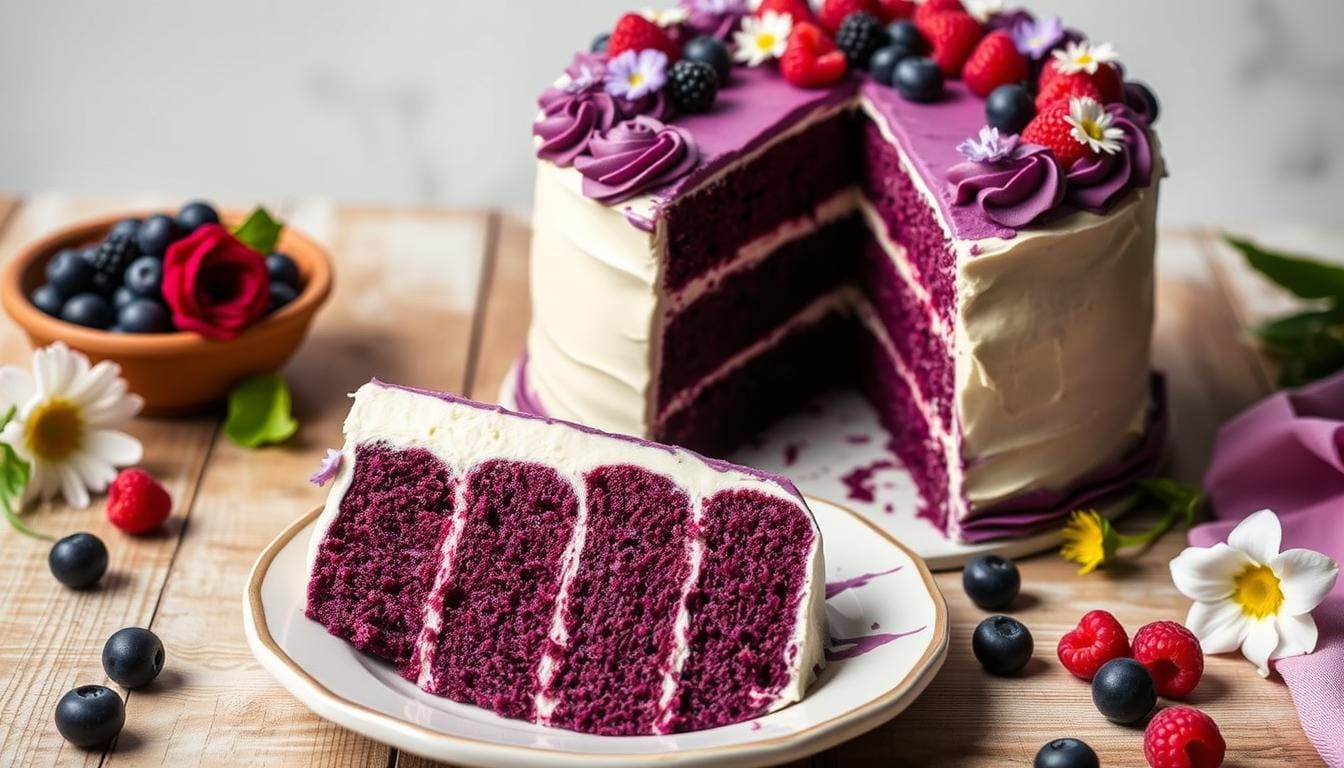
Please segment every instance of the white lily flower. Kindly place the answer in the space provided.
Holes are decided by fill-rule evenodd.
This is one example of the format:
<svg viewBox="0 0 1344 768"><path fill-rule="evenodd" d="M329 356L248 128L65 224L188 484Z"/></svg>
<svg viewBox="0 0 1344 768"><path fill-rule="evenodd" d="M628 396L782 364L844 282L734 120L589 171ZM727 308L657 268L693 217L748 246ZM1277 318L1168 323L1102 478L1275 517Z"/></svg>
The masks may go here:
<svg viewBox="0 0 1344 768"><path fill-rule="evenodd" d="M15 366L0 367L0 401L5 411L14 406L16 415L0 432L0 441L9 445L31 468L24 499L63 497L72 506L85 509L90 503L89 491L102 492L116 476L116 468L137 464L143 455L140 442L117 429L142 409L143 399L128 392L118 365L107 360L91 367L86 356L70 350L64 343L59 342L33 352L33 373Z"/></svg>
<svg viewBox="0 0 1344 768"><path fill-rule="evenodd" d="M1225 653L1240 649L1247 659L1253 662L1261 676L1269 676L1269 661L1313 652L1317 642L1317 628L1311 613L1333 588L1339 573L1339 565L1326 555L1307 549L1280 550L1282 531L1278 517L1271 510L1261 510L1243 520L1230 534L1227 542L1207 548L1189 547L1169 563L1174 584L1181 593L1193 600L1185 625L1200 639L1204 653Z"/></svg>

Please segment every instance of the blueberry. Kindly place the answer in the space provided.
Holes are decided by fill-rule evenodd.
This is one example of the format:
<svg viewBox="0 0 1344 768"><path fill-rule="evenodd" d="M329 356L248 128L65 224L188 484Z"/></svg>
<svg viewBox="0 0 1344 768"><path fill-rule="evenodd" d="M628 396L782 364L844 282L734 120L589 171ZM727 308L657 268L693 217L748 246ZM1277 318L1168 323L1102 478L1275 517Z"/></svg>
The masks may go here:
<svg viewBox="0 0 1344 768"><path fill-rule="evenodd" d="M592 53L605 53L608 46L610 35L609 33L601 33L594 38L589 46Z"/></svg>
<svg viewBox="0 0 1344 768"><path fill-rule="evenodd" d="M298 294L296 290L288 284L280 282L272 282L270 285L270 293L268 311L272 312L286 305L296 299Z"/></svg>
<svg viewBox="0 0 1344 768"><path fill-rule="evenodd" d="M64 295L69 296L89 290L93 286L94 271L89 261L82 257L80 250L66 248L56 253L47 264L45 270L47 281Z"/></svg>
<svg viewBox="0 0 1344 768"><path fill-rule="evenodd" d="M198 200L189 202L182 207L177 214L176 221L179 230L184 234L192 232L200 226L210 223L220 223L219 215L215 208L208 203Z"/></svg>
<svg viewBox="0 0 1344 768"><path fill-rule="evenodd" d="M993 89L986 101L986 115L988 124L1006 133L1020 133L1035 115L1036 111L1032 97L1026 88L1019 84L1006 84Z"/></svg>
<svg viewBox="0 0 1344 768"><path fill-rule="evenodd" d="M116 632L106 641L102 653L102 664L109 678L128 689L144 686L156 678L164 666L165 655L162 641L151 630L135 627L127 627Z"/></svg>
<svg viewBox="0 0 1344 768"><path fill-rule="evenodd" d="M281 282L297 289L299 282L299 273L297 265L291 257L283 253L276 252L266 256L266 265L269 277L272 282Z"/></svg>
<svg viewBox="0 0 1344 768"><path fill-rule="evenodd" d="M1117 658L1107 662L1098 670L1092 681L1092 698L1097 709L1111 721L1122 724L1135 723L1148 715L1155 705L1157 696L1153 679L1145 667L1135 659Z"/></svg>
<svg viewBox="0 0 1344 768"><path fill-rule="evenodd" d="M993 675L1010 675L1024 668L1032 656L1034 645L1031 633L1020 621L1003 615L995 615L983 620L974 631L972 642L973 653L982 666Z"/></svg>
<svg viewBox="0 0 1344 768"><path fill-rule="evenodd" d="M114 309L119 310L124 306L139 297L126 286L122 285L113 290L112 299Z"/></svg>
<svg viewBox="0 0 1344 768"><path fill-rule="evenodd" d="M910 101L929 102L937 100L943 93L943 73L936 63L930 59L922 57L907 57L897 64L894 72L893 83L902 97Z"/></svg>
<svg viewBox="0 0 1344 768"><path fill-rule="evenodd" d="M900 61L913 55L912 51L903 45L895 44L889 44L875 51L869 61L868 66L869 72L877 82L886 85L892 85L895 67Z"/></svg>
<svg viewBox="0 0 1344 768"><path fill-rule="evenodd" d="M1129 81L1124 84L1124 100L1127 105L1142 117L1144 117L1150 125L1156 122L1160 111L1160 107L1156 96L1146 84L1139 81Z"/></svg>
<svg viewBox="0 0 1344 768"><path fill-rule="evenodd" d="M145 298L136 298L118 310L116 323L122 331L129 333L160 333L171 332L173 328L171 317L167 309L156 300Z"/></svg>
<svg viewBox="0 0 1344 768"><path fill-rule="evenodd" d="M65 301L64 295L55 287L49 284L44 284L33 291L29 300L38 308L45 313L52 316L59 316Z"/></svg>
<svg viewBox="0 0 1344 768"><path fill-rule="evenodd" d="M927 41L911 20L903 19L894 22L887 27L887 34L892 44L899 45L916 54L922 53L927 50Z"/></svg>
<svg viewBox="0 0 1344 768"><path fill-rule="evenodd" d="M134 218L129 218L118 221L108 233L108 237L117 236L126 236L134 238L140 226L141 220Z"/></svg>
<svg viewBox="0 0 1344 768"><path fill-rule="evenodd" d="M85 685L70 690L59 700L55 712L55 720L58 731L68 741L76 746L88 748L106 744L119 734L125 723L125 710L123 700L112 689L98 685Z"/></svg>
<svg viewBox="0 0 1344 768"><path fill-rule="evenodd" d="M91 533L81 532L66 536L55 543L49 553L48 560L49 567L54 577L65 586L77 589L87 588L98 582L106 572L108 565L108 552L103 542Z"/></svg>
<svg viewBox="0 0 1344 768"><path fill-rule="evenodd" d="M99 294L86 292L75 295L66 302L61 312L61 318L68 322L95 329L106 329L113 321L113 310L106 298Z"/></svg>
<svg viewBox="0 0 1344 768"><path fill-rule="evenodd" d="M717 75L720 86L727 84L731 75L732 64L731 57L725 45L717 39L711 36L704 35L693 38L683 46L683 58L708 64L713 67Z"/></svg>
<svg viewBox="0 0 1344 768"><path fill-rule="evenodd" d="M1099 768L1099 759L1090 746L1079 740L1071 738L1054 739L1041 748L1034 759L1033 768Z"/></svg>
<svg viewBox="0 0 1344 768"><path fill-rule="evenodd" d="M162 260L149 256L141 256L130 263L124 274L124 287L136 295L148 298L159 298L163 271Z"/></svg>
<svg viewBox="0 0 1344 768"><path fill-rule="evenodd" d="M137 244L141 253L149 256L162 257L168 246L182 235L177 223L172 217L162 214L157 214L146 219L141 225L137 234Z"/></svg>
<svg viewBox="0 0 1344 768"><path fill-rule="evenodd" d="M1002 610L1008 607L1019 593L1021 581L1019 571L1012 561L996 555L984 555L972 559L965 567L962 580L965 592L978 607L987 610Z"/></svg>

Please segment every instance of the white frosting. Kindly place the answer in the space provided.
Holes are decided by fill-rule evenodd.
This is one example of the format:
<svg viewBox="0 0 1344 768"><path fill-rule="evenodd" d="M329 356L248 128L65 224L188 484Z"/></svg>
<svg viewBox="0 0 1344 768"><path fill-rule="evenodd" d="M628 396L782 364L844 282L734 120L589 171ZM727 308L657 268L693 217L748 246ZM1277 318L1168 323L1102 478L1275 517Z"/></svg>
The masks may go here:
<svg viewBox="0 0 1344 768"><path fill-rule="evenodd" d="M339 512L341 503L353 480L356 446L379 442L397 450L420 448L433 453L458 478L465 478L473 466L497 458L545 464L558 472L578 496L580 511L561 562L560 592L552 616L549 637L562 649L568 642L561 617L582 552L586 532L585 475L598 467L629 463L668 477L690 498L694 517L700 517L703 500L726 489L746 489L787 500L805 514L814 533L807 574L786 652L792 660L787 684L772 694L771 711L800 700L823 660L825 575L820 532L801 498L775 480L727 466L713 466L689 451L588 432L568 424L518 416L490 407L448 400L403 389L370 383L359 388L346 421L343 461L309 543L307 572L312 573L321 543ZM459 514L440 554L441 561L426 609L426 625L414 649L420 663L419 686L433 688L430 670L443 616L429 606L441 602L441 591L453 566L452 557L463 523ZM684 604L694 578L683 584L682 605L674 626L675 646L661 668L673 687L688 654L690 616ZM544 724L557 703L549 687L557 658L544 654L537 670L541 684L537 700L539 721ZM667 694L659 701L665 709L673 705L676 697ZM698 575L699 557L692 557L693 570ZM664 712L657 721L665 725L670 719ZM692 555L703 544L692 542Z"/></svg>

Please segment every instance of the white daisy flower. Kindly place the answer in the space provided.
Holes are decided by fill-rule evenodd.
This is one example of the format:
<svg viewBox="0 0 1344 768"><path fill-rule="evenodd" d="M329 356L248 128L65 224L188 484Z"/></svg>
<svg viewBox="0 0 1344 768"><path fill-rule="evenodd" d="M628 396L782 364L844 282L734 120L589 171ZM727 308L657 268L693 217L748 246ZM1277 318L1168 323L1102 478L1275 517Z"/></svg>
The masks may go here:
<svg viewBox="0 0 1344 768"><path fill-rule="evenodd" d="M143 455L140 442L117 429L142 409L143 399L128 392L118 365L107 360L91 367L87 356L71 351L63 342L33 352L33 373L15 366L0 367L0 402L5 410L16 408L15 416L0 432L0 442L6 443L32 468L24 499L62 497L73 507L86 508L90 501L89 491L102 492L116 476L116 468L137 464Z"/></svg>
<svg viewBox="0 0 1344 768"><path fill-rule="evenodd" d="M1247 659L1253 662L1261 676L1269 676L1268 661L1312 652L1317 644L1317 628L1311 614L1333 587L1340 571L1337 563L1325 555L1305 548L1279 552L1282 532L1279 518L1271 510L1261 510L1243 520L1229 535L1228 541L1209 548L1189 547L1169 563L1174 584L1180 592L1194 601L1185 624L1200 640L1205 653L1225 653L1240 649Z"/></svg>
<svg viewBox="0 0 1344 768"><path fill-rule="evenodd" d="M792 29L792 17L787 14L781 14L774 11L766 11L761 17L747 16L742 19L741 28L734 35L735 50L734 60L755 68L768 60L782 56L787 46L788 39Z"/></svg>
<svg viewBox="0 0 1344 768"><path fill-rule="evenodd" d="M662 9L644 9L640 13L645 19L660 27L669 27L679 25L689 21L691 10L686 7L677 6L672 8Z"/></svg>
<svg viewBox="0 0 1344 768"><path fill-rule="evenodd" d="M1085 42L1069 42L1063 50L1055 49L1052 54L1057 63L1056 68L1060 73L1069 74L1084 72L1095 75L1102 63L1118 61L1118 54L1111 43L1103 43L1095 46Z"/></svg>
<svg viewBox="0 0 1344 768"><path fill-rule="evenodd" d="M1105 110L1102 104L1090 97L1070 99L1069 115L1064 118L1072 127L1070 133L1073 138L1096 152L1115 154L1121 150L1120 140L1124 135L1123 129L1114 125L1114 116Z"/></svg>

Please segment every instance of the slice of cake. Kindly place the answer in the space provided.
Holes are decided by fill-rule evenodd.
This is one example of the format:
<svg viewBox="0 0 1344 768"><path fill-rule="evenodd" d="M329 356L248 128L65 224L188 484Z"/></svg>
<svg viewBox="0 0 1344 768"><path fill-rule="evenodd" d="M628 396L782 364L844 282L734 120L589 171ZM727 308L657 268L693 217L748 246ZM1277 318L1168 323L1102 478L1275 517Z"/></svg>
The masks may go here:
<svg viewBox="0 0 1344 768"><path fill-rule="evenodd" d="M822 661L825 592L821 535L804 501L789 480L705 458L685 450L503 410L448 395L373 382L356 391L334 484L310 544L307 616L362 651L390 661L401 675L431 693L544 725L603 735L653 734L706 729L755 717L800 700Z"/></svg>
<svg viewBox="0 0 1344 768"><path fill-rule="evenodd" d="M940 0L937 10L899 19L920 4L881 4L882 19L903 41L889 56L931 49L936 62L869 73L861 42L887 39L870 15L857 16L831 42L799 3L763 3L753 15L726 3L713 15L697 3L681 3L691 12L620 18L604 52L582 53L540 100L532 253L532 325L516 388L522 409L721 455L833 385L859 388L872 403L922 496L922 515L950 537L970 541L1027 534L1055 524L1082 500L1127 482L1150 465L1163 438L1150 368L1155 220L1163 161L1151 126L1157 106L1146 86L1126 81L1113 47L1020 9L974 18L954 0ZM706 60L725 64L730 51L737 57L712 104L705 104ZM808 57L841 46L850 68L807 69ZM934 39L952 27L974 37L954 51ZM891 85L911 73L928 76L929 93ZM1001 81L1008 99L984 98ZM783 35L789 45L752 50ZM659 50L625 50L659 41ZM984 71L986 56L1004 64Z"/></svg>

